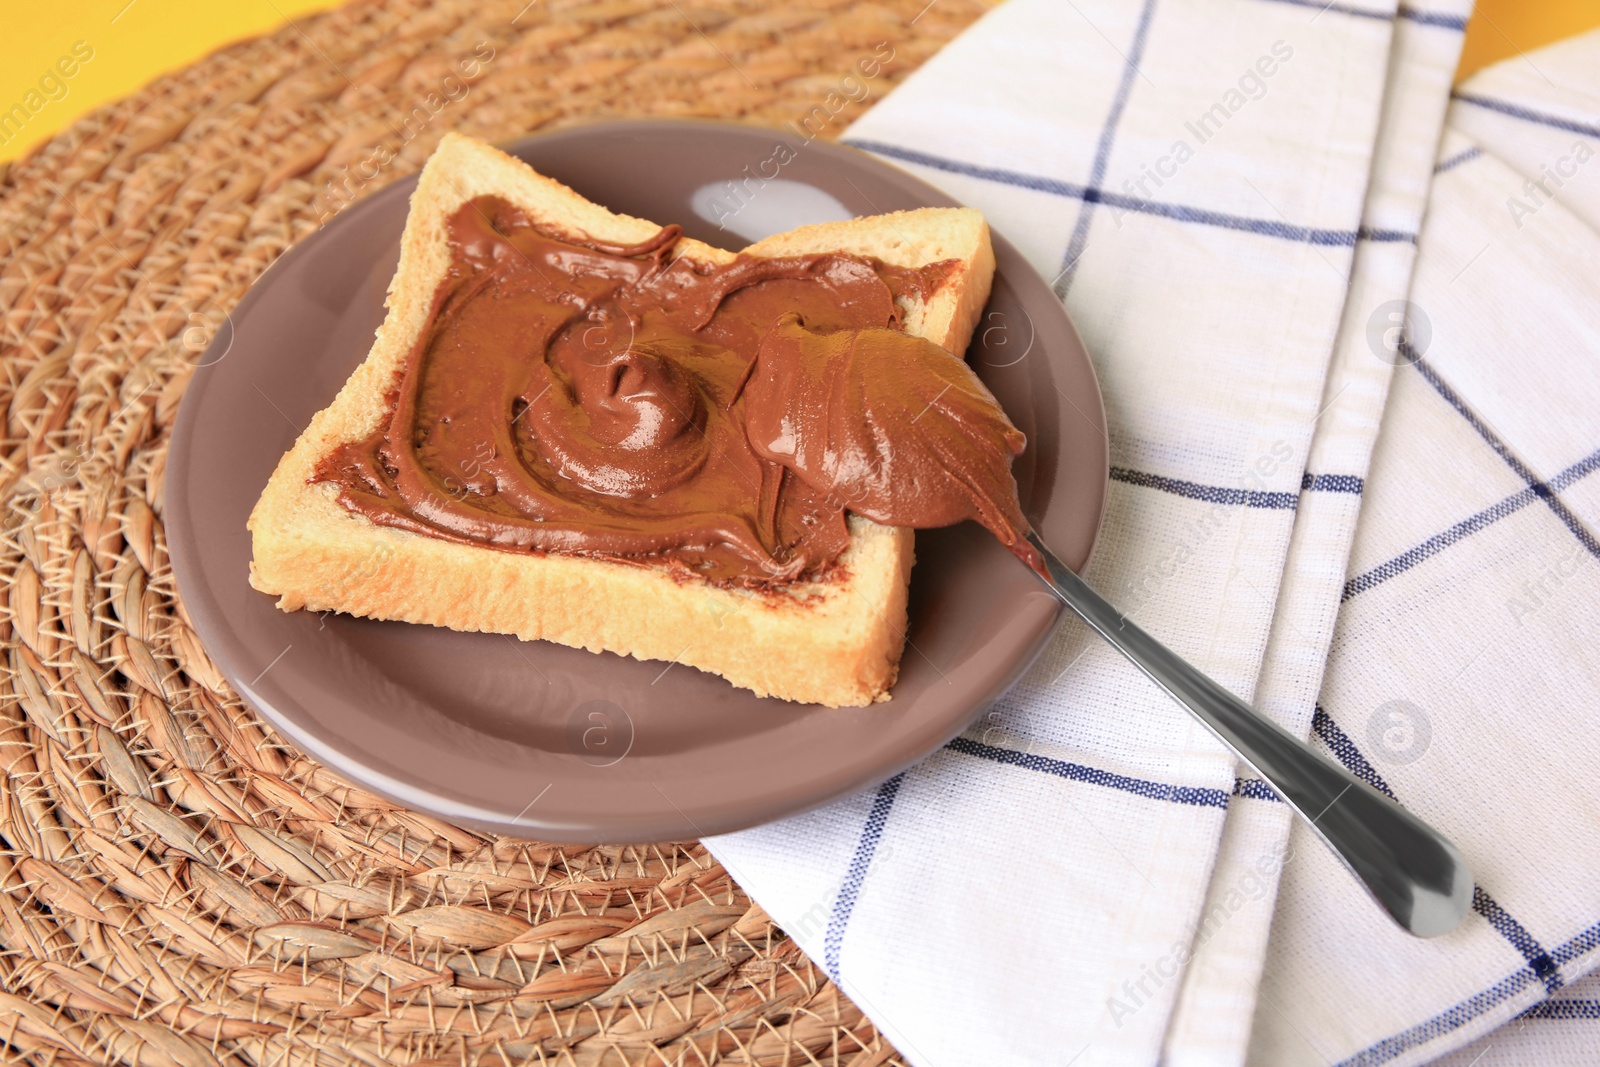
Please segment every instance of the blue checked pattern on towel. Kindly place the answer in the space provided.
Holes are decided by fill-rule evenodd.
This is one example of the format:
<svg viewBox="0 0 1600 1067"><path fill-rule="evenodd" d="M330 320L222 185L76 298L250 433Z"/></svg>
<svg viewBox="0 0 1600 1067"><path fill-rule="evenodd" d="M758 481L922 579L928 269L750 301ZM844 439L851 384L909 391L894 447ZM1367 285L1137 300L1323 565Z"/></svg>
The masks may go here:
<svg viewBox="0 0 1600 1067"><path fill-rule="evenodd" d="M1482 137L1435 152L1468 5L1438 1L1425 9L1293 0L1007 2L939 54L849 132L846 140L898 162L985 212L1061 293L1096 360L1112 425L1113 490L1090 579L1136 619L1220 680L1455 834L1482 868L1474 918L1451 940L1394 945L1386 922L1315 843L1291 828L1288 810L1136 672L1074 622L1067 624L1034 671L976 727L922 764L847 802L708 843L728 868L916 1064L1419 1062L1458 1047L1576 977L1592 948L1551 903L1581 863L1567 832L1508 834L1538 860L1519 868L1484 809L1517 818L1481 748L1490 739L1535 811L1549 809L1531 740L1479 726L1536 693L1548 708L1571 709L1525 665L1513 673L1524 696L1445 702L1427 689L1462 623L1464 608L1432 593L1473 587L1448 565L1492 526L1554 516L1569 539L1593 527L1595 444L1569 456L1561 422L1512 403L1566 392L1558 411L1600 411L1587 390L1556 381L1553 363L1504 388L1494 364L1459 355L1506 333L1486 326L1511 300L1543 326L1578 328L1562 309L1581 281L1540 298L1494 285L1548 248L1532 245L1474 278L1468 258L1450 259L1481 203L1446 223L1422 222L1433 170L1467 176L1495 146ZM1432 338L1396 347L1392 305L1410 294L1431 316ZM1397 763L1391 717L1432 729L1411 763ZM1536 658L1550 677L1597 676L1591 633L1587 656ZM1499 463L1480 502L1475 448ZM1550 596L1532 626L1572 625ZM1580 812L1588 787L1556 776ZM1564 737L1567 768L1594 754ZM1537 209L1543 227L1561 229L1554 203ZM1569 848L1559 863L1538 848L1546 838ZM1525 324L1509 358L1530 360ZM1410 643L1396 649L1385 635L1402 623Z"/></svg>
<svg viewBox="0 0 1600 1067"><path fill-rule="evenodd" d="M1310 488L1321 478L1353 490L1355 495L1306 492L1296 520L1256 700L1260 706L1296 732L1319 737L1342 755L1349 749L1330 730L1331 720L1316 702L1331 641L1370 460L1394 366L1405 356L1390 331L1409 288L1416 252L1414 240L1408 244L1364 242L1357 248L1347 299L1311 447L1309 470L1348 472L1309 477ZM1291 814L1283 805L1254 803L1270 793L1263 784L1230 812L1177 1005L1164 1046L1164 1061L1175 1065L1237 1064L1246 1056L1253 1014L1276 1011L1270 999L1263 1004L1257 993L1276 896L1276 877L1296 853L1289 840ZM1403 11L1392 38L1389 78L1364 210L1363 229L1415 233L1420 229L1446 102L1446 87L1459 55L1462 23L1458 13Z"/></svg>
<svg viewBox="0 0 1600 1067"><path fill-rule="evenodd" d="M1251 1059L1258 1063L1411 1064L1438 1060L1449 1067L1600 1064L1600 980L1586 975L1600 960L1600 807L1592 704L1600 674L1600 477L1600 372L1592 356L1600 339L1600 303L1593 288L1600 255L1600 37L1595 32L1493 67L1461 85L1450 108L1410 298L1430 323L1430 339L1396 373L1348 574L1316 730L1338 758L1451 833L1476 864L1475 919L1452 937L1422 945L1347 916L1360 898L1325 881L1334 873L1314 854L1287 869L1261 990L1276 1010L1258 1014ZM1408 718L1409 739L1370 728L1370 713L1386 706Z"/></svg>

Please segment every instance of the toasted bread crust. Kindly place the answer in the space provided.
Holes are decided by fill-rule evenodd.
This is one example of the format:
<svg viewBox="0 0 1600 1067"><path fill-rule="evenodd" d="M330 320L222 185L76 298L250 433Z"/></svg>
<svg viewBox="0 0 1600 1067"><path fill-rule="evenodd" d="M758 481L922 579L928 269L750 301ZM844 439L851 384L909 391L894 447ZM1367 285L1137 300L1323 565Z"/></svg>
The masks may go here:
<svg viewBox="0 0 1600 1067"><path fill-rule="evenodd" d="M339 444L371 435L386 416L385 390L428 321L433 294L450 266L445 220L465 201L488 193L508 199L541 224L618 244L645 241L659 230L656 224L610 212L486 144L448 134L425 168L412 198L398 270L389 288L387 314L369 354L326 409L318 413L275 470L248 521L254 545L250 579L256 590L277 595L279 608L322 610L538 639L697 667L764 696L831 706L861 706L884 698L895 680L904 638L914 533L850 516L851 543L825 579L757 591L719 587L654 567L556 554L525 554L448 541L379 525L342 507L333 484L311 481L318 461ZM986 224L971 209L927 209L804 228L761 241L746 251L763 256L839 251L870 255L903 267L956 258L962 264L929 300L907 305L906 328L955 352L964 351L988 294L994 263ZM707 262L727 263L735 254L684 238L676 254Z"/></svg>

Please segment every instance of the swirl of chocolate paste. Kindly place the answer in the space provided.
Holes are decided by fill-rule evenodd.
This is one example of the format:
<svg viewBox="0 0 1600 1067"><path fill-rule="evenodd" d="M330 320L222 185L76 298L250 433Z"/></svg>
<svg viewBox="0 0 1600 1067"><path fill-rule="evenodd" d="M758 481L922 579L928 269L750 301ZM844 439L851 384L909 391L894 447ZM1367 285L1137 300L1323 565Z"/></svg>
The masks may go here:
<svg viewBox="0 0 1600 1067"><path fill-rule="evenodd" d="M1025 441L966 364L929 341L904 334L897 297L930 294L948 277L955 260L911 270L844 253L735 260L719 267L672 255L681 230L671 225L639 245L620 246L539 230L521 210L498 198L480 196L448 219L452 267L435 293L430 319L396 376L386 419L370 437L342 445L322 460L312 480L335 483L343 506L385 526L508 550L577 554L669 568L680 576L757 588L823 576L848 545L847 511L890 525L931 528L974 517L1035 566L1009 465Z"/></svg>

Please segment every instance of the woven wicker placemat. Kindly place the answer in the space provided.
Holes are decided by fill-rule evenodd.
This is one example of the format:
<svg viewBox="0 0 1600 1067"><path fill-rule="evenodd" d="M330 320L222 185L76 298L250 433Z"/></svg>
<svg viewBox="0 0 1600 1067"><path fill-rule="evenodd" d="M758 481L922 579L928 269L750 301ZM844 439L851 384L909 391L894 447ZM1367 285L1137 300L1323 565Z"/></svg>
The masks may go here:
<svg viewBox="0 0 1600 1067"><path fill-rule="evenodd" d="M420 167L446 128L494 140L600 115L702 115L780 124L808 119L829 137L986 8L990 0L810 0L781 4L747 0L443 0L437 3L359 2L224 50L86 118L0 173L0 395L6 418L0 481L0 637L6 645L0 696L0 1007L0 1058L36 1063L215 1064L889 1064L897 1054L697 844L585 848L485 837L385 802L332 776L244 709L207 658L175 597L161 522L166 439L194 361L247 288L277 256L344 204ZM843 81L860 57L881 56L884 41L894 55L871 80Z"/></svg>

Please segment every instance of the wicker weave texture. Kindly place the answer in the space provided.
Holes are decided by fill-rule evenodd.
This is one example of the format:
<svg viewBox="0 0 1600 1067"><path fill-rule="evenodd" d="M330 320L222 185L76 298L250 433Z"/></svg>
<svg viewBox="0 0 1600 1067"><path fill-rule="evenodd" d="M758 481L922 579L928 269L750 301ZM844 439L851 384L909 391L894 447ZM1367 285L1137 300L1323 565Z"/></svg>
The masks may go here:
<svg viewBox="0 0 1600 1067"><path fill-rule="evenodd" d="M0 470L0 980L0 1058L39 1064L109 1063L183 1067L217 1064L889 1064L897 1054L697 844L584 848L480 836L386 802L336 778L257 721L217 675L175 597L161 520L166 438L195 362L247 288L283 252L343 205L419 167L447 128L494 140L601 115L692 115L804 124L829 137L986 8L987 0L798 1L444 0L438 3L358 2L223 51L83 120L0 174L0 403L6 419ZM886 41L894 55L872 79L845 77Z"/></svg>

